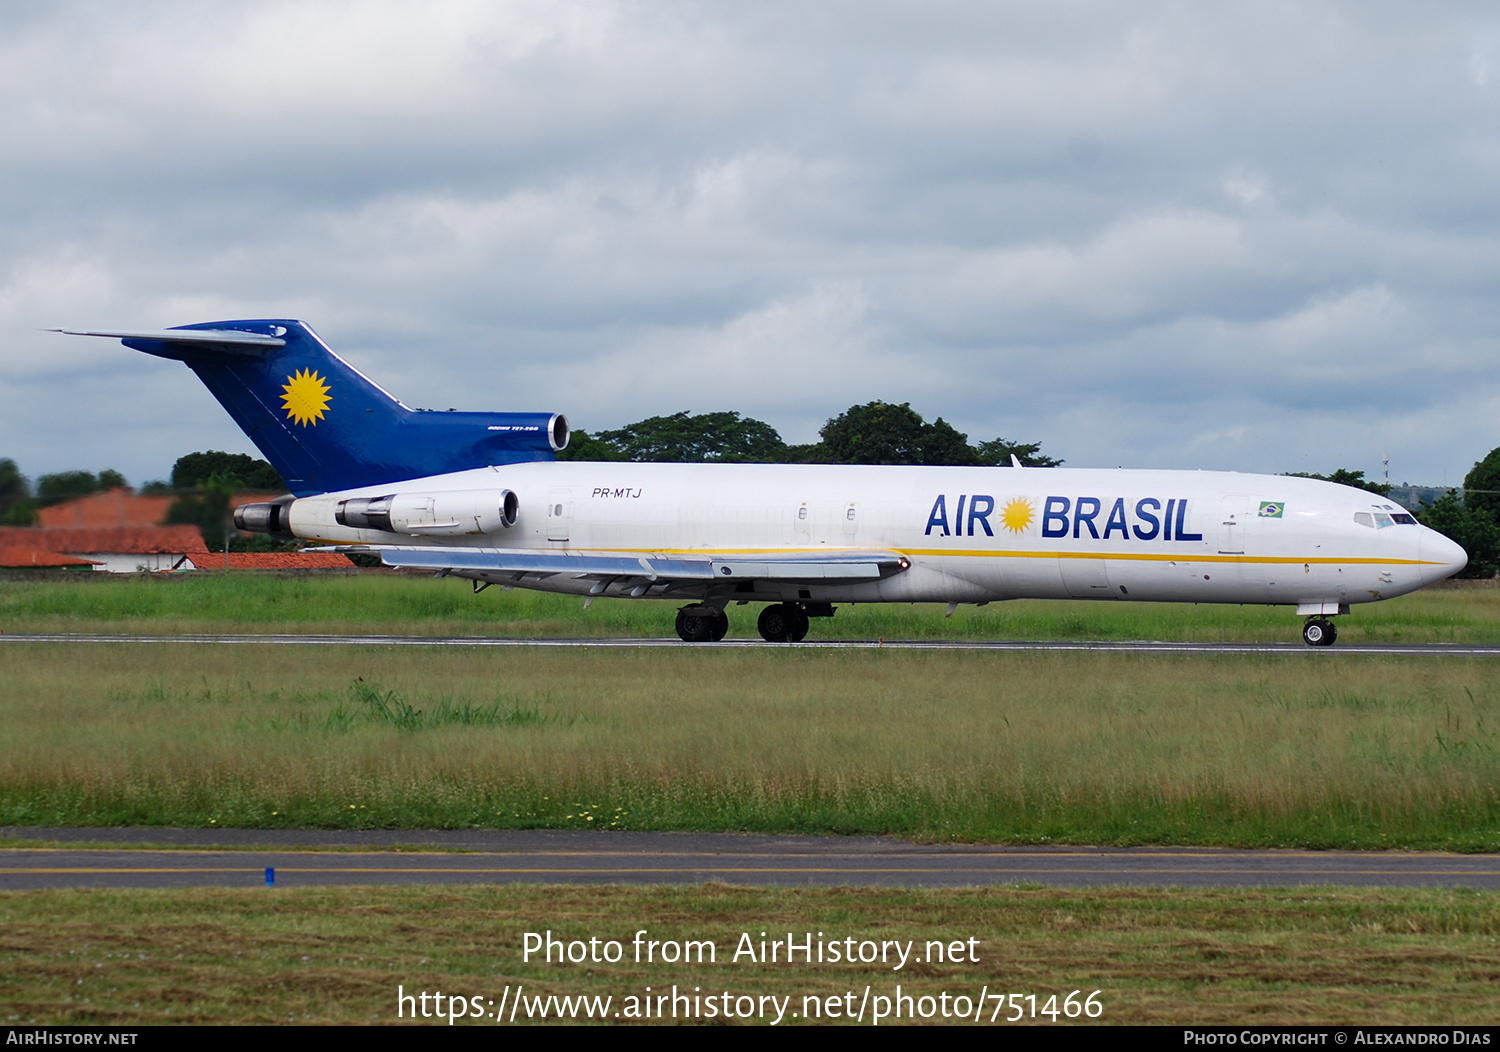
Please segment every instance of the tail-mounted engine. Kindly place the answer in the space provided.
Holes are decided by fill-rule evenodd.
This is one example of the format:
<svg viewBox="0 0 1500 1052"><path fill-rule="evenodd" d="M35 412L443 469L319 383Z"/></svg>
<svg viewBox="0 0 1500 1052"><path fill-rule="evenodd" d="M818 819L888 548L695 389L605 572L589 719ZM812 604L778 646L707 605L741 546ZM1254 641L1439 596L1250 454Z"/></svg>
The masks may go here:
<svg viewBox="0 0 1500 1052"><path fill-rule="evenodd" d="M353 498L337 502L334 515L335 521L344 527L427 536L481 535L495 533L515 525L519 509L518 498L511 490L426 494L392 494L366 498Z"/></svg>
<svg viewBox="0 0 1500 1052"><path fill-rule="evenodd" d="M272 502L246 504L236 507L233 512L233 522L236 529L243 532L269 534L278 540L297 540L290 528L289 517L290 508L295 498L289 495Z"/></svg>

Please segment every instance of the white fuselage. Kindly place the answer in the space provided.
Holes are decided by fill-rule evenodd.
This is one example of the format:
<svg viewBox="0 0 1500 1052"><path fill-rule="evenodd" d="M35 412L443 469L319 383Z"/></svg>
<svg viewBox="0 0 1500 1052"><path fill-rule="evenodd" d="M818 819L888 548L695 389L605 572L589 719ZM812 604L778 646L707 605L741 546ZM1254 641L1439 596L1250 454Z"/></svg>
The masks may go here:
<svg viewBox="0 0 1500 1052"><path fill-rule="evenodd" d="M1466 564L1463 549L1373 493L1298 477L1196 471L930 467L547 462L507 465L299 499L290 508L290 528L299 537L328 544L413 545L632 554L806 552L864 549L893 552L910 559L909 569L877 581L802 586L761 584L740 599L834 602L981 602L1017 598L1061 598L1299 605L1305 613L1337 613L1339 606L1391 598L1448 577ZM430 526L415 518L401 533L338 526L333 513L340 499L398 493L419 504L432 496ZM459 521L442 509L508 488L519 500L514 525ZM523 587L583 594L591 585L562 573L515 581ZM652 595L715 598L726 589L715 582Z"/></svg>

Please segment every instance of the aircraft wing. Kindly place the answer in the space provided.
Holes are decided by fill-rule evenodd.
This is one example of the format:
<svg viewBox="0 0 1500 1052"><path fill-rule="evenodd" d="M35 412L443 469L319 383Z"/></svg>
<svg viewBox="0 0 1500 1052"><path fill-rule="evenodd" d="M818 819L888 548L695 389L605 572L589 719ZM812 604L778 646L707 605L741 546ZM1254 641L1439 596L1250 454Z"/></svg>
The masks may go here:
<svg viewBox="0 0 1500 1052"><path fill-rule="evenodd" d="M378 552L386 566L446 571L463 576L482 575L491 579L511 574L518 583L523 576L565 574L581 579L635 578L648 583L770 581L793 583L877 580L906 569L910 562L897 553L883 550L844 550L829 552L795 552L632 554L576 552L553 550L417 546L332 546L318 550Z"/></svg>

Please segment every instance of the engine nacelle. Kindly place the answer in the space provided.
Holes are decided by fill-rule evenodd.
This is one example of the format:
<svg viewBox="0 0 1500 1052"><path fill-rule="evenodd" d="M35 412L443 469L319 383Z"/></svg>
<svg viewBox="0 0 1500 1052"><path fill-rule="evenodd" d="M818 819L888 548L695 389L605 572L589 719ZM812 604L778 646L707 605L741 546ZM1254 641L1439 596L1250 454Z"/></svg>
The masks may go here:
<svg viewBox="0 0 1500 1052"><path fill-rule="evenodd" d="M297 539L291 530L289 522L290 507L294 500L290 495L272 502L245 504L234 508L233 522L236 529L243 532L268 534L280 540L293 540Z"/></svg>
<svg viewBox="0 0 1500 1052"><path fill-rule="evenodd" d="M427 536L481 535L495 533L515 525L519 510L518 499L512 491L503 489L498 491L473 491L427 494L391 494L366 498L352 498L338 502L334 515L335 521L344 527Z"/></svg>

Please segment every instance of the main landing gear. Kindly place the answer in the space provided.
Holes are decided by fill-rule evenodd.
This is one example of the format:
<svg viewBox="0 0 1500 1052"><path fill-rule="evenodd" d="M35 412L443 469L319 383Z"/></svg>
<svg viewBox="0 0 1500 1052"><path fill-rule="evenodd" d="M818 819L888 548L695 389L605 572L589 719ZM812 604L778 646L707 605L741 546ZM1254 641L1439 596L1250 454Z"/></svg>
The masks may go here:
<svg viewBox="0 0 1500 1052"><path fill-rule="evenodd" d="M766 606L759 615L757 627L763 639L769 642L800 642L805 638L809 629L809 621L808 612L798 603L778 603Z"/></svg>
<svg viewBox="0 0 1500 1052"><path fill-rule="evenodd" d="M680 608L676 617L676 629L679 636L684 642L716 642L722 640L728 631L728 616L723 610L699 604Z"/></svg>
<svg viewBox="0 0 1500 1052"><path fill-rule="evenodd" d="M783 602L767 605L760 613L757 626L762 638L769 642L800 642L808 635L810 617L833 617L836 608L825 602ZM728 632L728 616L723 610L704 604L693 604L679 609L676 619L676 630L682 641L696 643L721 641Z"/></svg>
<svg viewBox="0 0 1500 1052"><path fill-rule="evenodd" d="M1311 617L1305 622L1302 634L1305 643L1310 646L1330 646L1336 641L1337 635L1335 625L1331 620L1321 617Z"/></svg>

